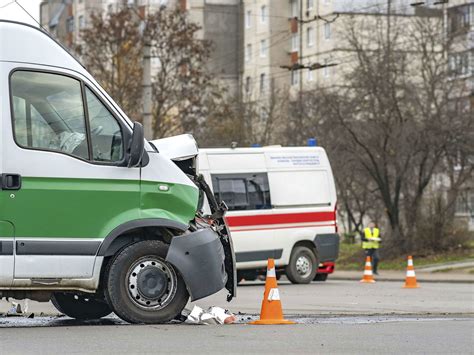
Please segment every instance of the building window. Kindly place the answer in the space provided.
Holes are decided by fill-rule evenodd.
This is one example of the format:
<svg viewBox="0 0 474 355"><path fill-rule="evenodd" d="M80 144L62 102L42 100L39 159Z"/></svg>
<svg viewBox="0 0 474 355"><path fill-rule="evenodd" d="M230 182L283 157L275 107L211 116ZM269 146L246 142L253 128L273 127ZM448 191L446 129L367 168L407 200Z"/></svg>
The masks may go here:
<svg viewBox="0 0 474 355"><path fill-rule="evenodd" d="M474 25L474 4L469 4L467 5L459 6L448 9L448 25L449 32L455 34L463 29L468 30L473 23Z"/></svg>
<svg viewBox="0 0 474 355"><path fill-rule="evenodd" d="M267 57L268 48L267 43L267 41L268 40L264 39L260 41L260 57L264 58Z"/></svg>
<svg viewBox="0 0 474 355"><path fill-rule="evenodd" d="M252 46L251 44L247 44L246 46L245 57L245 61L247 62L251 60L252 56Z"/></svg>
<svg viewBox="0 0 474 355"><path fill-rule="evenodd" d="M245 82L245 91L246 93L250 93L251 89L251 78L248 76L247 75Z"/></svg>
<svg viewBox="0 0 474 355"><path fill-rule="evenodd" d="M450 54L448 59L449 65L449 70L452 76L463 76L470 75L473 67L474 61L474 48L473 50Z"/></svg>
<svg viewBox="0 0 474 355"><path fill-rule="evenodd" d="M291 8L291 16L294 17L298 17L299 15L299 4L297 0L291 0L290 4Z"/></svg>
<svg viewBox="0 0 474 355"><path fill-rule="evenodd" d="M307 75L307 81L309 82L313 81L313 70L308 70Z"/></svg>
<svg viewBox="0 0 474 355"><path fill-rule="evenodd" d="M260 93L263 93L266 89L266 77L265 73L261 73L263 74L260 74Z"/></svg>
<svg viewBox="0 0 474 355"><path fill-rule="evenodd" d="M246 13L245 20L245 27L247 28L251 28L251 24L252 22L251 20L252 14L250 10L249 9Z"/></svg>
<svg viewBox="0 0 474 355"><path fill-rule="evenodd" d="M314 45L315 37L315 31L313 27L309 27L308 29L307 27L307 45L308 47L312 47Z"/></svg>
<svg viewBox="0 0 474 355"><path fill-rule="evenodd" d="M324 62L325 67L323 69L323 76L327 78L330 76L330 68L326 66L329 62L329 60L327 59L325 59Z"/></svg>
<svg viewBox="0 0 474 355"><path fill-rule="evenodd" d="M298 51L299 47L299 37L298 33L293 33L291 37L291 51L294 52Z"/></svg>
<svg viewBox="0 0 474 355"><path fill-rule="evenodd" d="M66 24L67 28L67 32L72 33L70 32L74 32L74 17L69 17L68 19L67 17Z"/></svg>
<svg viewBox="0 0 474 355"><path fill-rule="evenodd" d="M293 86L298 84L299 82L299 72L296 70L292 70L291 73L291 85Z"/></svg>
<svg viewBox="0 0 474 355"><path fill-rule="evenodd" d="M330 39L331 37L331 30L330 23L325 23L324 26L324 38L326 39Z"/></svg>
<svg viewBox="0 0 474 355"><path fill-rule="evenodd" d="M307 0L306 6L307 4L307 10L312 10L314 6L314 0Z"/></svg>
<svg viewBox="0 0 474 355"><path fill-rule="evenodd" d="M261 17L260 15L261 23L264 24L265 24L267 20L267 8L264 4L262 7L261 5Z"/></svg>
<svg viewBox="0 0 474 355"><path fill-rule="evenodd" d="M81 17L80 15L78 19L79 25L79 29L83 29L85 26L85 19L83 15L81 15Z"/></svg>

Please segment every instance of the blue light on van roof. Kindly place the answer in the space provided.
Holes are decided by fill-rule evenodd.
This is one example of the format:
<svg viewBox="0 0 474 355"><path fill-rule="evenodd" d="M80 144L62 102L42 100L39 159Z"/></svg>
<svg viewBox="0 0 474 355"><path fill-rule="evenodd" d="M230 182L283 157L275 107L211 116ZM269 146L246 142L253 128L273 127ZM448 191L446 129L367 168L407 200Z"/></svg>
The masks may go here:
<svg viewBox="0 0 474 355"><path fill-rule="evenodd" d="M317 145L317 139L315 138L308 138L307 141L307 146L314 147L318 146Z"/></svg>

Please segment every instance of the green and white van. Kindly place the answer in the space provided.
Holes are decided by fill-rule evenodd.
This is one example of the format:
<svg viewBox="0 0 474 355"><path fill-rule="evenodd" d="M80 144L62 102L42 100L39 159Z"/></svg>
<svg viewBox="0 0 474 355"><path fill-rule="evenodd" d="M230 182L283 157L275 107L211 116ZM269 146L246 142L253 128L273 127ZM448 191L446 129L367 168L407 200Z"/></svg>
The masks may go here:
<svg viewBox="0 0 474 355"><path fill-rule="evenodd" d="M196 174L197 147L193 138L188 136L187 142L167 140L176 153L160 154L156 147L144 139L142 125L132 122L78 61L42 30L17 22L0 21L0 184L0 298L32 299L42 301L51 300L60 311L71 317L82 319L100 318L114 312L124 320L134 323L152 323L169 321L181 313L189 299L196 300L215 293L225 287L229 292L228 301L235 295L235 264L231 238L224 220L225 205L213 200L212 194L202 178ZM211 201L212 215L203 215L200 207L205 194Z"/></svg>

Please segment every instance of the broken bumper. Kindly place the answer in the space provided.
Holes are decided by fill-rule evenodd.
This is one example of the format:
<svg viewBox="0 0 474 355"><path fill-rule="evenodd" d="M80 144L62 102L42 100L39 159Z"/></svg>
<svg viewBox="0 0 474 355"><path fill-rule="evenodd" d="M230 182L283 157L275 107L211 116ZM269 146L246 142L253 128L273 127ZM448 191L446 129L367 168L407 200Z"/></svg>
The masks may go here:
<svg viewBox="0 0 474 355"><path fill-rule="evenodd" d="M225 255L223 246L217 234L212 229L204 229L191 233L173 238L168 252L166 260L175 266L181 274L186 284L191 297L191 302L213 294L225 287L228 278L225 266Z"/></svg>

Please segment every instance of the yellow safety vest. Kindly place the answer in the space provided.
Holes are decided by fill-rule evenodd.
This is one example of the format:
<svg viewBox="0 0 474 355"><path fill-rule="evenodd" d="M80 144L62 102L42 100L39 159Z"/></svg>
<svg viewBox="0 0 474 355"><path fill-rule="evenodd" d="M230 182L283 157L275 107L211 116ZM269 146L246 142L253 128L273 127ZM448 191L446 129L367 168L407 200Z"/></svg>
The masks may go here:
<svg viewBox="0 0 474 355"><path fill-rule="evenodd" d="M375 238L380 238L380 232L378 228L373 228L373 231L369 228L365 228L364 231L365 239L368 239L362 243L362 248L365 249L378 249L379 247L379 241L371 240Z"/></svg>

